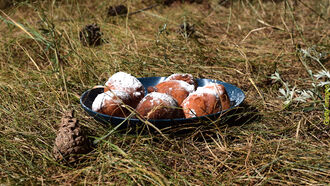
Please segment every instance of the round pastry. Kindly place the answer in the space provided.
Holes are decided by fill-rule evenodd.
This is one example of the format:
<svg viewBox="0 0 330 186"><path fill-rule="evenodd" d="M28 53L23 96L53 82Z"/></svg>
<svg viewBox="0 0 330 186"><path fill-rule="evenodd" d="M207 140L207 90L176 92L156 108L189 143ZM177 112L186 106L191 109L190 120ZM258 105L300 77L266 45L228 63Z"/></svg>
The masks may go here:
<svg viewBox="0 0 330 186"><path fill-rule="evenodd" d="M163 93L153 92L144 97L138 105L136 109L137 113L144 117L148 119L165 119L182 118L183 114L182 110L177 103L175 99L174 99L169 95Z"/></svg>
<svg viewBox="0 0 330 186"><path fill-rule="evenodd" d="M181 80L186 82L191 85L194 85L195 91L198 85L197 82L193 77L191 74L173 74L171 75L168 77L167 77L165 81L172 80Z"/></svg>
<svg viewBox="0 0 330 186"><path fill-rule="evenodd" d="M220 84L212 83L209 84L203 87L199 87L198 89L209 89L213 91L219 97L221 102L222 110L225 110L230 108L230 100L226 90L224 86Z"/></svg>
<svg viewBox="0 0 330 186"><path fill-rule="evenodd" d="M129 94L132 100L131 101L131 107L135 108L143 97L144 97L145 93L145 89L141 82L138 79L131 75L124 72L117 72L111 76L105 84L107 88L105 88L105 91L110 90L116 90L123 91Z"/></svg>
<svg viewBox="0 0 330 186"><path fill-rule="evenodd" d="M108 115L120 117L124 117L128 116L130 112L129 111L126 107L126 105L130 105L131 99L129 94L125 92L116 90L112 90L114 91L109 91L99 94L95 99L92 105L92 109L93 111Z"/></svg>
<svg viewBox="0 0 330 186"><path fill-rule="evenodd" d="M169 81L165 81L158 84L154 87L148 87L148 91L151 92L155 92L164 93L169 95L173 97L177 102L180 105L187 96L195 90L194 85L191 85L184 81L180 80L167 80Z"/></svg>
<svg viewBox="0 0 330 186"><path fill-rule="evenodd" d="M183 109L185 117L187 118L198 117L202 116L216 113L221 111L221 105L219 97L218 97L211 91L207 89L198 89L197 91L191 94L185 99L181 105Z"/></svg>

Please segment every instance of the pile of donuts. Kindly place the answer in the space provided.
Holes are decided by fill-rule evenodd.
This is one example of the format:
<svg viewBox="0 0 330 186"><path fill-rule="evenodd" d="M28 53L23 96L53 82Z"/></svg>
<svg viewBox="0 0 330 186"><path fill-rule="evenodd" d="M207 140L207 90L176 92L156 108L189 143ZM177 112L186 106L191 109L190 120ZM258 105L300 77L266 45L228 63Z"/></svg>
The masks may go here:
<svg viewBox="0 0 330 186"><path fill-rule="evenodd" d="M148 94L145 95L145 88L141 82L136 77L124 72L117 72L111 76L105 84L103 93L97 95L92 105L92 110L104 114L112 116L123 117L128 117L134 108L137 114L147 119L163 119L186 118L198 117L216 113L230 108L230 101L228 95L224 86L220 84L211 83L199 88L196 81L191 74L173 74L155 86L147 87Z"/></svg>

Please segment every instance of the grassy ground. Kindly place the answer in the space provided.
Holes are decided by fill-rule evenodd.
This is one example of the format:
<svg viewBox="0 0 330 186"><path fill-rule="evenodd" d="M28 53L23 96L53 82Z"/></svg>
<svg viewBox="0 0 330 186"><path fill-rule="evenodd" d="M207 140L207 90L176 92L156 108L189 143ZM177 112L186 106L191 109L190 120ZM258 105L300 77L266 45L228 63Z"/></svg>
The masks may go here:
<svg viewBox="0 0 330 186"><path fill-rule="evenodd" d="M330 49L329 0L316 0L252 1L240 0L221 5L215 0L211 0L202 4L175 3L170 6L158 6L150 10L128 17L106 17L107 6L125 3L131 12L147 7L154 2L141 0L127 1L100 1L69 0L59 1L21 2L1 12L0 34L0 182L7 184L65 184L194 185L286 184L295 185L329 185L330 176L329 127L324 125L324 88L314 89L320 97L310 98L305 102L295 102L285 105L278 88L286 87L283 83L270 79L276 70L291 89L295 86L301 90L313 89L312 84L318 82L309 72L314 74L323 69L330 69L329 53ZM58 123L66 110L74 109L81 125L94 137L104 136L112 128L94 121L80 107L79 98L82 93L95 85L103 84L109 76L118 71L125 71L137 77L164 76L179 72L192 73L195 77L218 79L239 86L246 93L246 101L230 120L225 119L214 123L205 123L191 131L181 134L173 133L129 134L117 131L107 138L85 157L86 161L73 166L59 163L54 160L52 151ZM100 25L104 41L99 47L83 47L79 40L79 31L83 26L94 22ZM196 32L190 38L178 33L179 25L185 22L194 24ZM303 55L302 50L317 53L317 60ZM292 98L300 96L296 91Z"/></svg>

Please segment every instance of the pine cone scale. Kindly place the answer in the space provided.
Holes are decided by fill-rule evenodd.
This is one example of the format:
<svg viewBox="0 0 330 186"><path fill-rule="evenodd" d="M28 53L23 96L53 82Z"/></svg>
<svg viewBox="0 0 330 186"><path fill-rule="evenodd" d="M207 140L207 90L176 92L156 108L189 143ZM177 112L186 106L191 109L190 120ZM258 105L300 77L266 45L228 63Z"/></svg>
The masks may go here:
<svg viewBox="0 0 330 186"><path fill-rule="evenodd" d="M85 136L83 132L78 123L78 121L75 117L74 119L72 114L65 114L61 121L59 130L58 130L54 145L53 152L55 159L59 161L63 161L64 160L70 163L75 162L79 159L79 154L84 154L89 152L91 148L90 149L90 144L88 140Z"/></svg>

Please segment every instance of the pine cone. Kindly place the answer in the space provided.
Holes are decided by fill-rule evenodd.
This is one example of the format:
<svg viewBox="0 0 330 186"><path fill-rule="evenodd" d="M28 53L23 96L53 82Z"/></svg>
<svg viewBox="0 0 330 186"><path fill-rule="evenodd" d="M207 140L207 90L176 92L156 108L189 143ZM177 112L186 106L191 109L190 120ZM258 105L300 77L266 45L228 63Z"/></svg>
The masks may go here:
<svg viewBox="0 0 330 186"><path fill-rule="evenodd" d="M3 9L5 9L9 7L12 3L10 0L0 0L0 10Z"/></svg>
<svg viewBox="0 0 330 186"><path fill-rule="evenodd" d="M100 32L100 28L97 24L93 23L94 24L86 25L79 33L80 40L84 46L97 46L101 44L101 39L102 33Z"/></svg>
<svg viewBox="0 0 330 186"><path fill-rule="evenodd" d="M163 0L162 3L164 5L169 6L176 1L178 0Z"/></svg>
<svg viewBox="0 0 330 186"><path fill-rule="evenodd" d="M204 1L202 0L188 0L189 3L195 3L200 4Z"/></svg>
<svg viewBox="0 0 330 186"><path fill-rule="evenodd" d="M179 2L184 3L186 2L191 3L195 3L199 4L203 3L203 0L158 0L157 2L164 5L169 6L175 2Z"/></svg>
<svg viewBox="0 0 330 186"><path fill-rule="evenodd" d="M67 112L69 113L65 113L62 119L59 130L58 130L56 139L55 140L55 144L53 149L53 153L56 160L60 161L64 160L68 162L69 163L75 162L80 157L77 155L88 153L90 150L90 144L88 140L84 135L78 123L78 120L73 116L73 112Z"/></svg>
<svg viewBox="0 0 330 186"><path fill-rule="evenodd" d="M114 16L123 15L127 14L128 10L126 6L122 5L117 5L119 6L110 6L108 9L108 16Z"/></svg>

